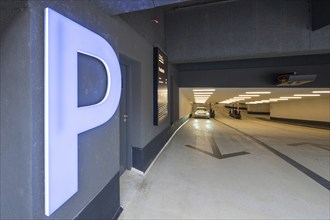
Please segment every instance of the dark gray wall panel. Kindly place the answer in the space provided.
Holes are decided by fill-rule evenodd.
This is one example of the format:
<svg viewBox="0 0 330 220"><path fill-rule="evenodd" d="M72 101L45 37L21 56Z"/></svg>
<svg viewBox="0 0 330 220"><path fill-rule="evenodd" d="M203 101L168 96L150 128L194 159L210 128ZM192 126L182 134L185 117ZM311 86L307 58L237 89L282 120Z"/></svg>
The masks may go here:
<svg viewBox="0 0 330 220"><path fill-rule="evenodd" d="M75 219L78 220L88 220L95 219L100 220L113 219L117 219L122 210L119 203L120 195L119 196L120 189L120 185L119 187L120 182L119 178L120 176L118 172L113 178L95 197L84 209Z"/></svg>
<svg viewBox="0 0 330 220"><path fill-rule="evenodd" d="M26 42L30 42L29 24L30 14L27 9L17 15L1 35L0 60L0 123L1 127L0 132L0 199L0 219L8 219L13 218L17 219L24 218L32 218L32 189L31 185L32 179L32 151L33 143L31 131L33 125L32 116L32 100L30 72L30 53L29 55L30 47Z"/></svg>

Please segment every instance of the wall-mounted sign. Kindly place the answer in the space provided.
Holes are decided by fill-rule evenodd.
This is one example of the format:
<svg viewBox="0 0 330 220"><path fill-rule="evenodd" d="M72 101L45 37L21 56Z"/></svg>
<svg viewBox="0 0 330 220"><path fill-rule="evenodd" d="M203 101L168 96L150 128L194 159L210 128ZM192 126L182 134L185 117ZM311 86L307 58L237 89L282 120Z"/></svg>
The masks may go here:
<svg viewBox="0 0 330 220"><path fill-rule="evenodd" d="M164 120L165 120L168 114L168 72L167 74L168 68L168 61L167 57L159 48L155 47L153 52L154 58L154 83L153 88L154 94L154 125L158 125L160 123Z"/></svg>
<svg viewBox="0 0 330 220"><path fill-rule="evenodd" d="M116 55L113 49L105 39L98 35L49 8L45 8L45 33L44 37L45 49L44 53L45 69L44 71L45 75L45 104L44 108L45 114L45 128L44 126L45 144L44 148L45 154L45 215L49 216L72 196L78 191L78 134L96 127L104 123L110 119L116 111L120 99L121 89L121 75L119 63ZM103 99L97 104L82 107L78 107L78 52L95 58L102 62L106 70L107 86Z"/></svg>

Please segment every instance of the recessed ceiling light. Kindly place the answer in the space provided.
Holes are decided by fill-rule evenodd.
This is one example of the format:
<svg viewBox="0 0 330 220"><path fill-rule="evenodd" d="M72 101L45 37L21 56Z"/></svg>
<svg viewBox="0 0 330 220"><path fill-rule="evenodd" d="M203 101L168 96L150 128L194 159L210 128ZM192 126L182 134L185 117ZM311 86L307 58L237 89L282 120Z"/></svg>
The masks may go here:
<svg viewBox="0 0 330 220"><path fill-rule="evenodd" d="M210 97L210 95L194 95L194 97Z"/></svg>
<svg viewBox="0 0 330 220"><path fill-rule="evenodd" d="M194 92L213 92L216 90L214 89L193 89Z"/></svg>
<svg viewBox="0 0 330 220"><path fill-rule="evenodd" d="M293 97L279 97L282 99L301 99L302 97L295 96Z"/></svg>
<svg viewBox="0 0 330 220"><path fill-rule="evenodd" d="M313 97L320 96L320 94L294 94L294 96L307 97Z"/></svg>
<svg viewBox="0 0 330 220"><path fill-rule="evenodd" d="M241 97L259 97L261 95L238 95Z"/></svg>
<svg viewBox="0 0 330 220"><path fill-rule="evenodd" d="M289 100L286 98L271 98L268 100L272 102L273 101L278 101Z"/></svg>
<svg viewBox="0 0 330 220"><path fill-rule="evenodd" d="M212 92L194 92L194 95L200 95L198 94L204 95L202 94L207 95L211 95L214 93Z"/></svg>
<svg viewBox="0 0 330 220"><path fill-rule="evenodd" d="M269 94L272 92L268 91L257 91L253 92L246 92L246 94Z"/></svg>
<svg viewBox="0 0 330 220"><path fill-rule="evenodd" d="M324 93L322 94L326 93L330 93L329 89L328 91L314 91L311 93L319 93L321 94Z"/></svg>
<svg viewBox="0 0 330 220"><path fill-rule="evenodd" d="M233 97L236 99L251 99L251 97Z"/></svg>

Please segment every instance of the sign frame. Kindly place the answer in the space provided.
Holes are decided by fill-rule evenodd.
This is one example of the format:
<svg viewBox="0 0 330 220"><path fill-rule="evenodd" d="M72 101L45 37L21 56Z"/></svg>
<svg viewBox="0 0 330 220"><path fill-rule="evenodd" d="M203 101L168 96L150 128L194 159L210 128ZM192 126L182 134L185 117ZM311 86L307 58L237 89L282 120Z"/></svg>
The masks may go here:
<svg viewBox="0 0 330 220"><path fill-rule="evenodd" d="M153 112L153 124L157 126L164 121L165 121L168 116L168 107L169 103L168 90L168 59L166 54L158 47L154 47L153 52L154 63L153 64L153 107L154 111Z"/></svg>

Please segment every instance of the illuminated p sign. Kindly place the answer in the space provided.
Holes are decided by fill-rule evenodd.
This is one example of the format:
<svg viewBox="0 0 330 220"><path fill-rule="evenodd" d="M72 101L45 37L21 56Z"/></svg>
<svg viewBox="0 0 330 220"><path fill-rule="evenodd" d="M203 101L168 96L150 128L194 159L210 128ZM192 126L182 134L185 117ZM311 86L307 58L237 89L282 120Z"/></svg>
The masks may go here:
<svg viewBox="0 0 330 220"><path fill-rule="evenodd" d="M98 35L47 7L45 10L45 121L45 213L48 217L51 214L78 191L78 134L103 124L111 118L117 109L120 98L121 88L121 76L119 63L116 55L114 51L107 41ZM95 58L101 61L105 67L107 78L107 87L106 92L102 101L94 105L78 107L78 53L82 53Z"/></svg>

